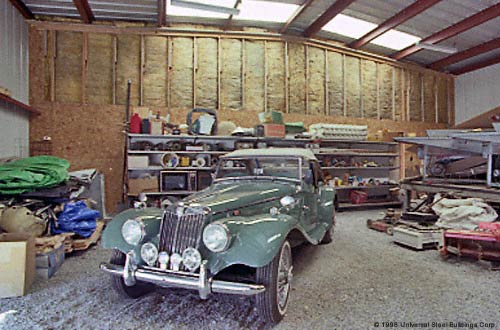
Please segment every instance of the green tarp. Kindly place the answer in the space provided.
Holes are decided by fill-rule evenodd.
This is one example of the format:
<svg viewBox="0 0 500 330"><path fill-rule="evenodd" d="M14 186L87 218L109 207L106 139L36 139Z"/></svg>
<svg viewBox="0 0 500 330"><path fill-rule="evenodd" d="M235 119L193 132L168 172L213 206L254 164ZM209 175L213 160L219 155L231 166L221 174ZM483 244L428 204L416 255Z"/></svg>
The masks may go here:
<svg viewBox="0 0 500 330"><path fill-rule="evenodd" d="M42 188L49 188L65 181L69 178L68 171L70 164L67 160L51 156L36 156L22 159L12 162L0 165L0 194L11 195L19 194L30 191Z"/></svg>

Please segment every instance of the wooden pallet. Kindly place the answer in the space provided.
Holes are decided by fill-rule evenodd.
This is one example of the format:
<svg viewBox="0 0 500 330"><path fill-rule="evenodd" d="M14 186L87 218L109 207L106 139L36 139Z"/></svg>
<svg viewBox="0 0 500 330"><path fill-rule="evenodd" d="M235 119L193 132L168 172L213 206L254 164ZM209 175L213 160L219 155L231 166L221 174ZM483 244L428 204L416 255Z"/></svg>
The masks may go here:
<svg viewBox="0 0 500 330"><path fill-rule="evenodd" d="M104 227L104 222L98 220L97 224L96 229L93 234L89 237L85 239L73 239L72 246L72 251L79 251L88 249L91 245L96 244L100 238L102 232Z"/></svg>
<svg viewBox="0 0 500 330"><path fill-rule="evenodd" d="M37 237L35 240L35 244L36 254L43 254L48 253L59 248L60 246L64 244L66 249L66 240L71 237L70 236L58 235L54 235L56 236L42 237Z"/></svg>
<svg viewBox="0 0 500 330"><path fill-rule="evenodd" d="M46 237L42 237L36 238L36 254L46 253L56 249L64 244L66 254L70 253L74 251L79 251L88 249L91 245L96 244L100 238L104 227L104 222L98 221L96 225L96 229L93 234L89 237L84 239L73 239L74 233L65 233L57 235Z"/></svg>

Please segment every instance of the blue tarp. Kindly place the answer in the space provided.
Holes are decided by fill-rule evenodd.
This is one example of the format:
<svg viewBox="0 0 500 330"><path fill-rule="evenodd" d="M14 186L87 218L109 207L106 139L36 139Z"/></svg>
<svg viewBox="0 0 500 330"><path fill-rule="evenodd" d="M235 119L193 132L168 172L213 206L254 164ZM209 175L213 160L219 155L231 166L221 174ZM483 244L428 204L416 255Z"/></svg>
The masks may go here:
<svg viewBox="0 0 500 330"><path fill-rule="evenodd" d="M65 204L64 209L58 216L57 225L58 223L57 229L54 223L51 224L51 230L52 234L59 234L69 232L73 232L81 236L86 238L92 235L96 228L96 220L100 217L100 213L95 210L89 209L83 201L79 201L77 202L72 202Z"/></svg>

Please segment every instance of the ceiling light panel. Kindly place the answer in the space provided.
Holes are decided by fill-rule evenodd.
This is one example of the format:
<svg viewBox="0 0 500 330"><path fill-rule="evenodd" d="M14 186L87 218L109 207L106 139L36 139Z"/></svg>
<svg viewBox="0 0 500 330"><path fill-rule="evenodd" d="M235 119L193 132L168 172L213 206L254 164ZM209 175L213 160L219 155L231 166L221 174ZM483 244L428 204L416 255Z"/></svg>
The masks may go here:
<svg viewBox="0 0 500 330"><path fill-rule="evenodd" d="M233 19L242 20L262 21L283 23L287 21L297 9L299 5L278 2L251 0L243 0L239 8L241 14L233 16Z"/></svg>
<svg viewBox="0 0 500 330"><path fill-rule="evenodd" d="M193 9L177 6L171 4L170 0L168 0L167 7L167 15L170 16L198 17L211 18L220 18L225 19L229 18L229 14L219 13L207 10ZM190 2L194 2L202 4L211 5L221 6L222 7L232 8L236 5L236 0L216 0L218 1L210 0L189 0Z"/></svg>
<svg viewBox="0 0 500 330"><path fill-rule="evenodd" d="M323 30L334 33L346 36L354 39L358 39L378 26L377 25L366 21L341 14L339 14L323 27ZM383 34L377 38L371 41L371 43L388 48L396 50L401 50L421 40L419 37L392 29Z"/></svg>

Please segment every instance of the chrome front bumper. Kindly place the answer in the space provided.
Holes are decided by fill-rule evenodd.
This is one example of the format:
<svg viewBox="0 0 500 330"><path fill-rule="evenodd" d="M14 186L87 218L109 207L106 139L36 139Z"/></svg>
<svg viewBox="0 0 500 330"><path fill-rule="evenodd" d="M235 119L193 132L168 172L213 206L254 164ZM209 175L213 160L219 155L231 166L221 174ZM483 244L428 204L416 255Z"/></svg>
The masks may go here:
<svg viewBox="0 0 500 330"><path fill-rule="evenodd" d="M249 296L259 294L265 291L264 285L242 283L217 280L208 277L208 273L206 267L206 260L201 263L199 274L188 273L179 271L163 270L151 267L147 267L141 268L131 267L126 263L125 267L118 265L106 263L101 263L100 269L110 274L123 277L125 283L130 286L134 285L136 281L151 283L163 287L192 289L198 291L201 299L207 299L211 293L218 293L242 295Z"/></svg>

